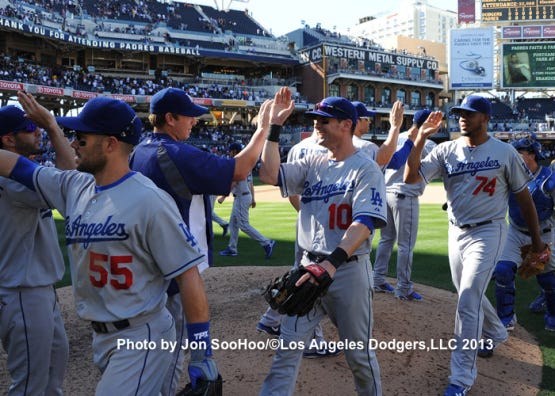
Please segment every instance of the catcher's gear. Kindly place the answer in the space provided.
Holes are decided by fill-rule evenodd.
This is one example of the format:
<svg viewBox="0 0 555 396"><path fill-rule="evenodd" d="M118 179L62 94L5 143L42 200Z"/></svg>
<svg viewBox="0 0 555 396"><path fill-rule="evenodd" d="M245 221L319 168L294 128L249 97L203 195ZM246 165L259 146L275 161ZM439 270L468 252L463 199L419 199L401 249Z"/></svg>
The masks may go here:
<svg viewBox="0 0 555 396"><path fill-rule="evenodd" d="M263 293L263 295L270 306L281 314L286 314L290 316L302 316L307 314L313 307L316 300L326 292L333 280L325 269L317 263L312 263L306 266L300 266L289 271L269 284ZM298 286L294 285L305 273L310 273L312 277L316 280L316 284L308 280Z"/></svg>
<svg viewBox="0 0 555 396"><path fill-rule="evenodd" d="M195 388L194 389L191 383L187 384L185 388L178 392L176 396L222 396L222 387L223 389L222 379L221 375L218 375L217 379L213 381L210 381L202 379L198 380Z"/></svg>
<svg viewBox="0 0 555 396"><path fill-rule="evenodd" d="M544 271L545 265L550 261L551 250L550 246L546 244L544 249L540 252L532 252L530 243L521 247L521 256L523 260L521 266L517 269L517 274L523 278L527 279L540 273Z"/></svg>

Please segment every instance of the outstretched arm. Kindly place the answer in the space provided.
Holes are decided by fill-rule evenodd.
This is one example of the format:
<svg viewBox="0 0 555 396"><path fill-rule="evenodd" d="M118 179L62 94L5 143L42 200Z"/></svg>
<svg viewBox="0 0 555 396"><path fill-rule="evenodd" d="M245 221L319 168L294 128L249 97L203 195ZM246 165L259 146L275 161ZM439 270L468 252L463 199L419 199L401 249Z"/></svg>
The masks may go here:
<svg viewBox="0 0 555 396"><path fill-rule="evenodd" d="M58 125L54 116L44 106L40 105L32 95L25 92L19 91L17 94L19 102L23 108L27 117L37 124L41 128L45 129L54 148L56 155L56 168L63 170L76 169L75 153L68 140L64 135L62 130Z"/></svg>
<svg viewBox="0 0 555 396"><path fill-rule="evenodd" d="M436 111L431 113L419 130L412 150L407 160L404 177L404 182L410 184L418 183L422 180L419 171L422 153L426 143L426 139L437 132L441 126L443 115L441 111Z"/></svg>
<svg viewBox="0 0 555 396"><path fill-rule="evenodd" d="M277 185L279 168L281 159L279 151L279 133L277 133L277 137L270 135L266 141L262 150L261 163L259 174L260 180L264 183L273 185ZM272 127L279 130L285 121L294 109L294 103L291 99L291 93L288 89L285 91L281 91L277 93L272 104L270 120Z"/></svg>
<svg viewBox="0 0 555 396"><path fill-rule="evenodd" d="M273 100L268 100L263 103L258 114L258 125L255 133L248 144L235 158L235 170L233 180L236 181L244 180L253 169L259 157L264 144L265 139L270 129L270 125L283 125L288 116L293 112L295 104L291 97L291 91L286 87L282 87L275 95Z"/></svg>
<svg viewBox="0 0 555 396"><path fill-rule="evenodd" d="M380 167L386 166L390 161L396 149L398 138L403 121L404 105L401 101L396 101L393 106L389 119L390 119L390 129L387 138L377 151L376 157L376 161Z"/></svg>

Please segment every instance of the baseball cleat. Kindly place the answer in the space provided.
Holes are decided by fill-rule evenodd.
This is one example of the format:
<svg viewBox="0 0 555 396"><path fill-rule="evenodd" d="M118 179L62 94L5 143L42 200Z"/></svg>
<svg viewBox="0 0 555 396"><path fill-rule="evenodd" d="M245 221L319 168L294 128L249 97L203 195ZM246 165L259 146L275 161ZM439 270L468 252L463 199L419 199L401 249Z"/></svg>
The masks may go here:
<svg viewBox="0 0 555 396"><path fill-rule="evenodd" d="M477 355L482 358L489 358L493 356L493 353L496 346L494 343L493 345L489 346L490 345L478 349Z"/></svg>
<svg viewBox="0 0 555 396"><path fill-rule="evenodd" d="M229 224L228 224L221 226L222 228L222 237L225 237L226 236L228 232Z"/></svg>
<svg viewBox="0 0 555 396"><path fill-rule="evenodd" d="M544 292L542 290L539 295L535 300L531 302L529 306L529 310L534 313L542 313L545 311L546 307L546 301Z"/></svg>
<svg viewBox="0 0 555 396"><path fill-rule="evenodd" d="M312 359L326 357L331 357L339 355L342 351L339 349L335 349L321 348L323 349L311 350L305 350L303 353L303 358Z"/></svg>
<svg viewBox="0 0 555 396"><path fill-rule="evenodd" d="M444 393L444 396L465 396L470 389L468 386L468 388L466 387L454 384L450 384L446 389Z"/></svg>
<svg viewBox="0 0 555 396"><path fill-rule="evenodd" d="M513 315L510 321L506 324L504 324L505 327L507 331L513 331L517 323L517 319L516 314L513 314Z"/></svg>
<svg viewBox="0 0 555 396"><path fill-rule="evenodd" d="M545 330L555 332L555 317L545 315L544 319L545 321Z"/></svg>
<svg viewBox="0 0 555 396"><path fill-rule="evenodd" d="M414 291L408 295L399 295L394 297L397 298L397 299L405 301L420 301L424 298L422 296Z"/></svg>
<svg viewBox="0 0 555 396"><path fill-rule="evenodd" d="M394 288L389 284L386 282L382 283L384 284L376 285L374 287L374 291L380 293L392 293L394 292Z"/></svg>
<svg viewBox="0 0 555 396"><path fill-rule="evenodd" d="M219 252L220 255L223 256L237 256L238 254L239 253L228 248L227 248L224 250Z"/></svg>
<svg viewBox="0 0 555 396"><path fill-rule="evenodd" d="M259 322L256 327L256 331L263 332L271 336L279 337L280 335L280 326L267 326Z"/></svg>
<svg viewBox="0 0 555 396"><path fill-rule="evenodd" d="M266 252L265 258L268 259L270 258L273 252L274 247L276 243L276 241L275 240L271 240L268 244L264 246L265 254Z"/></svg>

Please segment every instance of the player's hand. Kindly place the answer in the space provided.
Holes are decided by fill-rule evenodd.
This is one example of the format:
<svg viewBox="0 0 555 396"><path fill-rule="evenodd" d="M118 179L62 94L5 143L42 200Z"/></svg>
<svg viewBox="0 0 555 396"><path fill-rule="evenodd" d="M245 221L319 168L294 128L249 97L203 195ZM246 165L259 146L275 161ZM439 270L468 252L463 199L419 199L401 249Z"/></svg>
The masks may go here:
<svg viewBox="0 0 555 396"><path fill-rule="evenodd" d="M188 371L192 387L194 390L196 387L196 385L199 379L202 379L206 381L215 381L218 377L218 369L215 361L213 356L206 356L204 350L192 349L191 352L191 359L188 367Z"/></svg>
<svg viewBox="0 0 555 396"><path fill-rule="evenodd" d="M265 101L264 101L260 108L257 118L257 125L259 129L268 130L269 130L270 124L270 115L271 105L273 101L273 99L269 99Z"/></svg>
<svg viewBox="0 0 555 396"><path fill-rule="evenodd" d="M17 96L18 96L18 100L22 107L25 113L25 115L40 127L46 129L51 129L57 125L54 115L47 110L44 106L40 105L32 95L26 92L18 91Z"/></svg>
<svg viewBox="0 0 555 396"><path fill-rule="evenodd" d="M443 113L440 111L433 111L419 129L419 136L425 139L434 134L438 132L442 124L443 117Z"/></svg>
<svg viewBox="0 0 555 396"><path fill-rule="evenodd" d="M221 204L224 202L225 198L225 196L220 196L217 200L218 203Z"/></svg>
<svg viewBox="0 0 555 396"><path fill-rule="evenodd" d="M332 280L335 274L336 270L336 269L329 261L325 260L318 264L320 266L324 268L330 277ZM297 287L301 285L305 282L308 281L313 283L317 283L317 282L313 275L312 275L308 272L304 274L303 274L295 284Z"/></svg>
<svg viewBox="0 0 555 396"><path fill-rule="evenodd" d="M291 91L286 87L281 87L275 95L271 106L271 110L270 123L273 125L283 125L286 120L293 111L295 107L294 101L292 98Z"/></svg>
<svg viewBox="0 0 555 396"><path fill-rule="evenodd" d="M404 108L404 104L400 101L396 101L393 105L392 110L390 113L389 119L391 126L392 129L400 130L401 127L403 123Z"/></svg>
<svg viewBox="0 0 555 396"><path fill-rule="evenodd" d="M251 202L251 208L255 208L256 206L256 201L253 199Z"/></svg>

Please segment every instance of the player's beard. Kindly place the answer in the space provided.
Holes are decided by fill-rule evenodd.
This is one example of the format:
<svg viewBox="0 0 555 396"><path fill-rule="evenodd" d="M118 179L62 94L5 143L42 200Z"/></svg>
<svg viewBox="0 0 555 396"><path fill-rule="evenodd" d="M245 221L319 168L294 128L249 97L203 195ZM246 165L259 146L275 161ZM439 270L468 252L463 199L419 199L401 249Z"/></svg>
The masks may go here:
<svg viewBox="0 0 555 396"><path fill-rule="evenodd" d="M32 155L38 154L41 152L40 148L40 144L35 141L31 143L31 142L24 141L16 138L15 140L15 144L14 148L17 153L23 156L28 157Z"/></svg>
<svg viewBox="0 0 555 396"><path fill-rule="evenodd" d="M106 166L107 160L106 156L102 150L102 142L97 140L92 146L87 148L88 154L84 157L78 155L78 159L77 170L83 172L89 173L94 175L104 170Z"/></svg>

